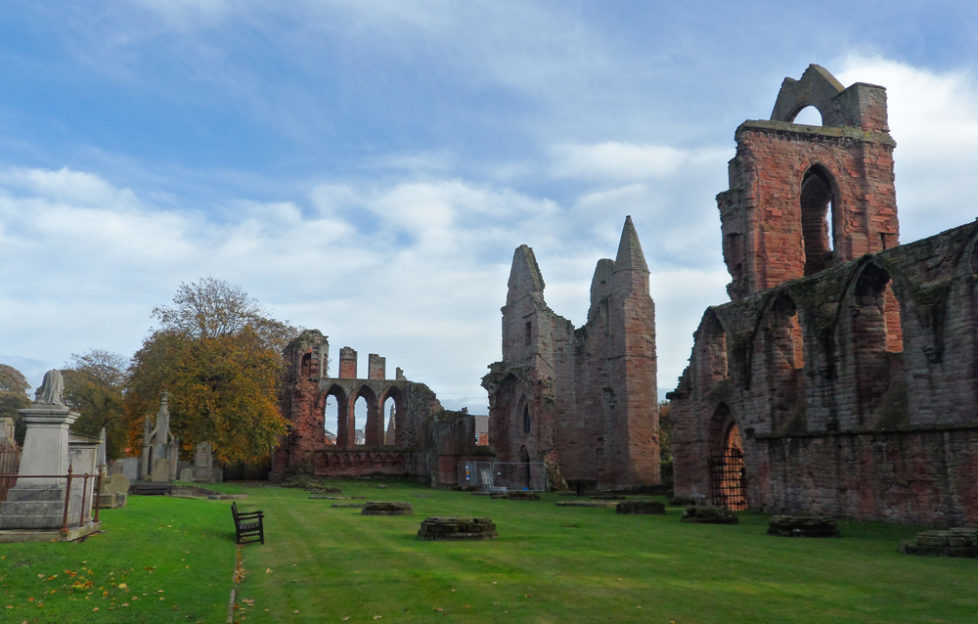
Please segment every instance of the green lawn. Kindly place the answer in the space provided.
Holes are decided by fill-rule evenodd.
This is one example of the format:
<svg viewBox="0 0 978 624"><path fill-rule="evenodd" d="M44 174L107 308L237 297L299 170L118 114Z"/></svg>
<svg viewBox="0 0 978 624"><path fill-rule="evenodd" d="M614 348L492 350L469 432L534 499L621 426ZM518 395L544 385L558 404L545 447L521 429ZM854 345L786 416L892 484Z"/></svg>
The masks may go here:
<svg viewBox="0 0 978 624"><path fill-rule="evenodd" d="M239 588L239 617L246 622L292 622L365 621L428 622L441 618L454 622L656 622L668 623L815 622L978 622L978 561L911 557L898 552L899 541L912 537L917 529L870 523L841 523L841 539L775 538L766 535L767 517L745 512L738 526L688 525L680 522L681 509L671 508L666 516L619 516L611 509L561 508L554 503L562 497L547 494L540 502L508 501L392 483L384 490L369 482L342 482L343 495L365 496L372 500L401 500L413 503L414 517L362 517L356 509L331 508L332 500L312 500L301 490L267 488L251 490L253 503L265 508L267 543L243 548L246 576ZM500 538L484 542L452 543L419 541L415 536L420 520L430 515L489 516L496 522Z"/></svg>
<svg viewBox="0 0 978 624"><path fill-rule="evenodd" d="M226 621L235 557L234 534L228 504L166 497L130 497L127 508L100 511L104 532L78 542L43 542L0 544L0 624L17 624L22 622L60 624L124 622L154 623L191 622L215 623Z"/></svg>
<svg viewBox="0 0 978 624"><path fill-rule="evenodd" d="M237 620L244 622L659 622L663 623L978 622L978 560L908 557L898 552L899 541L913 536L916 528L867 523L841 523L842 539L777 538L766 536L767 517L745 512L738 526L688 525L678 521L682 510L670 507L666 516L618 516L613 509L560 508L555 494L536 502L498 500L392 482L382 490L373 482L336 482L347 496L411 502L416 515L404 517L362 517L356 509L330 507L340 501L310 500L304 490L222 484L220 490L249 494L243 506L265 510L266 544L242 546L244 577L237 587ZM132 496L126 509L104 511L105 532L80 543L0 544L0 622L225 622L234 566L233 532L228 502ZM496 522L500 538L483 542L424 542L415 538L421 520L430 515L489 516Z"/></svg>

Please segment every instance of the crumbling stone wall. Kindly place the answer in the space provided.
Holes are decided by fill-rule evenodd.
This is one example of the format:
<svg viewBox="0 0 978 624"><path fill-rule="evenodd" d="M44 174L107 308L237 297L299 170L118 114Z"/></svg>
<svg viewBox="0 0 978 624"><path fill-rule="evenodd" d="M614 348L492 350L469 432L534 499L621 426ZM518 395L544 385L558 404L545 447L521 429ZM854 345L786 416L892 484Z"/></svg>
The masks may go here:
<svg viewBox="0 0 978 624"><path fill-rule="evenodd" d="M551 487L564 487L567 480L594 479L600 488L625 488L659 483L658 413L655 344L654 305L649 294L649 272L630 216L625 222L616 260L604 259L598 262L591 285L591 304L586 325L576 331L571 323L548 308L543 296L544 282L531 249L524 245L515 250L506 304L502 310L503 360L492 364L482 383L490 395L490 443L502 462L544 462Z"/></svg>
<svg viewBox="0 0 978 624"><path fill-rule="evenodd" d="M791 218L758 219L757 214L773 214L797 204L804 191L796 182L805 172L790 158L783 162L747 158L740 141L755 141L738 130L738 155L731 164L732 180L763 180L761 186L784 189L783 194L737 205L729 193L718 196L722 219L757 225L759 240L794 240L779 247L770 245L739 265L727 251L727 228L724 240L734 302L708 308L696 333L690 363L671 398L674 423L672 436L676 495L709 500L714 485L708 458L726 445L730 430L739 432L744 462L744 482L749 506L770 512L817 513L865 519L950 525L978 523L978 350L976 280L978 273L978 224L973 223L909 244L894 247L889 236L897 231L890 159L884 145L885 109L881 88L858 84L827 99L839 103L834 119L847 121L842 133L853 140L841 144L823 139L824 128L774 127L794 137L793 152L804 152L804 139L811 144L804 161L833 161L824 154L828 145L840 155L835 162L849 158L854 144L867 137L873 145L861 152L854 169L845 173L846 186L863 188L862 195L850 201L842 190L832 197L833 208L845 215L836 229L839 241L823 268L805 276L798 225L805 217L796 209ZM809 81L824 87L824 69L808 69ZM774 116L797 109L780 96ZM860 115L871 118L870 131L859 123Z"/></svg>
<svg viewBox="0 0 978 624"><path fill-rule="evenodd" d="M353 476L376 475L430 477L437 483L454 483L458 478L445 482L450 471L437 472L437 466L451 464L451 459L439 460L440 454L458 457L476 453L474 441L474 422L471 415L445 411L433 391L425 385L407 380L398 368L394 379L386 379L386 359L376 354L368 355L368 378L357 378L357 352L348 346L340 350L339 378L328 377L328 340L319 330L307 330L287 346L283 354L286 366L280 399L282 414L290 422L289 432L274 453L273 474L278 477L297 471L310 472L320 476ZM325 404L330 395L337 400L337 435L334 443L325 436ZM384 432L383 405L392 398L395 406L394 432ZM353 406L360 397L368 403L366 423L355 423ZM358 425L363 427L365 436L364 445L357 445L355 432ZM463 421L450 427L445 423Z"/></svg>

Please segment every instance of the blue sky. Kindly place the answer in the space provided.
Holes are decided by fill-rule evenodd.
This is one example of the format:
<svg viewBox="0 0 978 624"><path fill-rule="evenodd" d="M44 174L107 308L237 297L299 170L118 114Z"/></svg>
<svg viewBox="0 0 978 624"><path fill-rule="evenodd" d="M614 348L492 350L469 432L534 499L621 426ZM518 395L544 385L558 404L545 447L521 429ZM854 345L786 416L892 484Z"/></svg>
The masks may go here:
<svg viewBox="0 0 978 624"><path fill-rule="evenodd" d="M446 406L484 414L488 400L478 381L500 354L500 316L513 249L523 242L533 247L546 281L549 306L579 326L585 321L589 281L598 258L613 257L625 215L632 215L650 266L657 315L660 388L672 388L686 363L695 328L706 306L726 301L715 195L727 188L726 163L734 154L733 132L743 120L768 118L783 77L799 77L809 63L820 63L847 85L860 80L888 87L903 242L973 220L978 178L978 9L970 2L607 2L351 1L282 3L174 0L44 3L8 0L0 12L0 360L18 367L37 385L44 371L94 347L130 356L152 328L151 309L169 302L180 283L211 275L241 286L275 317L328 334L334 362L342 345L359 350L362 370L371 351L433 388Z"/></svg>

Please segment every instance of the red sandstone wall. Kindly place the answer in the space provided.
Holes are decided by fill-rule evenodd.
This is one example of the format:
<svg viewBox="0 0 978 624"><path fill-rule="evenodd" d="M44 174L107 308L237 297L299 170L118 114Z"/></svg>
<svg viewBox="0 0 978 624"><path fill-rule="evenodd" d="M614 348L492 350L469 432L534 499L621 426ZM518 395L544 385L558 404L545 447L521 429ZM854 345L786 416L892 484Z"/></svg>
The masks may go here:
<svg viewBox="0 0 978 624"><path fill-rule="evenodd" d="M978 469L976 439L978 427L978 352L975 327L978 316L974 253L978 245L978 224L969 224L921 241L898 247L707 311L697 332L690 364L673 395L675 487L677 495L709 498L711 485L706 458L719 447L723 405L743 434L750 506L770 511L815 511L868 519L924 523L978 522ZM777 301L790 299L797 307L797 317L803 340L801 379L793 399L777 381L791 378L784 321L790 306L777 313ZM860 281L888 278L901 323L903 352L892 353L886 323L872 310L886 304L883 296L860 290ZM787 428L778 425L779 404L793 419Z"/></svg>

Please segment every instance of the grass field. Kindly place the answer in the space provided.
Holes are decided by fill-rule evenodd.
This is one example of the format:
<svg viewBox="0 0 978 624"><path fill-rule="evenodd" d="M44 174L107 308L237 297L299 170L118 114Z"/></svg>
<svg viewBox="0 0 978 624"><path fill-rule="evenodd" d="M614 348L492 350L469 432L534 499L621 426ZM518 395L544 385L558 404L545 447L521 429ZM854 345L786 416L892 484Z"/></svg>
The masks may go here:
<svg viewBox="0 0 978 624"><path fill-rule="evenodd" d="M344 495L411 502L415 516L365 517L356 509L330 507L342 501L312 500L304 490L222 484L221 490L249 494L245 506L265 510L266 544L242 546L244 574L236 588L238 622L654 622L684 624L759 622L840 622L907 623L978 622L978 560L910 557L898 552L899 541L912 537L917 528L867 523L841 522L842 539L777 538L766 536L767 517L743 512L739 526L689 525L679 522L680 508L670 508L666 516L621 516L612 510L556 507L557 494L535 502L500 500L391 482L382 490L373 482L337 482ZM225 622L234 565L233 533L228 502L137 497L124 509L104 512L105 533L76 544L0 544L0 622ZM496 522L500 538L483 542L425 542L415 538L420 520L431 515L489 516Z"/></svg>

